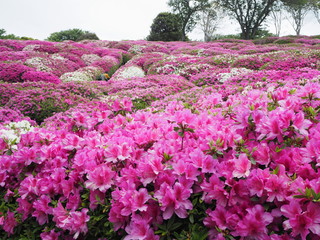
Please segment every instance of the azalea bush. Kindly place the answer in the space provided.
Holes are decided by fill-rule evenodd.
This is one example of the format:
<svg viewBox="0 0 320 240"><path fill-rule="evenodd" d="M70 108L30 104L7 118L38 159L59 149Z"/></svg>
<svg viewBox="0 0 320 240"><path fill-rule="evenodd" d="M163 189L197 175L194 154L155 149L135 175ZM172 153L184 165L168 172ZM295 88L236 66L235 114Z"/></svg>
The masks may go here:
<svg viewBox="0 0 320 240"><path fill-rule="evenodd" d="M283 44L263 45L244 40L217 41L213 43L125 41L84 41L80 43L61 43L48 45L48 57L52 60L52 49L85 65L68 73L95 73L97 66L104 71L109 70L104 58L120 67L108 81L84 81L75 74L73 81L59 83L38 81L0 84L0 203L0 239L101 239L160 239L266 239L279 240L318 239L320 235L320 190L319 186L320 144L320 48L318 39L307 40L295 46ZM0 45L18 52L24 48L17 42L0 42ZM123 61L124 56L130 56L131 60Z"/></svg>
<svg viewBox="0 0 320 240"><path fill-rule="evenodd" d="M58 83L38 82L24 82L26 83L6 84L8 83L0 84L0 91L1 95L0 102L0 107L17 111L25 116L30 118L40 124L47 118L58 112L63 112L81 103L88 102L94 99L97 99L104 95L107 90L101 85L100 88L96 87L94 83L91 85L87 84L83 84L80 82L75 83L71 82L56 84Z"/></svg>

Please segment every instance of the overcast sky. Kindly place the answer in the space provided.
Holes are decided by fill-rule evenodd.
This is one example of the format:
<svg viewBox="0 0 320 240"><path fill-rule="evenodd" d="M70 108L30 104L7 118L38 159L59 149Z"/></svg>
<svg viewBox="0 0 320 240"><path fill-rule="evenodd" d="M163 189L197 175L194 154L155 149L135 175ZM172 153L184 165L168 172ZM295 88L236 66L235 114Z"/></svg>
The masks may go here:
<svg viewBox="0 0 320 240"><path fill-rule="evenodd" d="M74 28L78 28L96 33L99 38L105 40L133 40L144 39L149 33L152 22L159 12L170 11L167 5L168 0L66 0L0 0L0 7L1 11L0 18L0 28L5 29L7 34L14 34L18 36L25 36L43 40L48 37L51 33ZM301 33L307 35L313 35L320 34L320 25L312 16L308 16ZM239 28L236 23L230 24L229 20L224 20L220 25L218 33L227 34L239 32ZM202 40L204 34L198 29L196 29L189 35L192 40ZM295 34L291 27L288 23L282 29L282 35ZM272 32L272 24L270 24L270 29Z"/></svg>

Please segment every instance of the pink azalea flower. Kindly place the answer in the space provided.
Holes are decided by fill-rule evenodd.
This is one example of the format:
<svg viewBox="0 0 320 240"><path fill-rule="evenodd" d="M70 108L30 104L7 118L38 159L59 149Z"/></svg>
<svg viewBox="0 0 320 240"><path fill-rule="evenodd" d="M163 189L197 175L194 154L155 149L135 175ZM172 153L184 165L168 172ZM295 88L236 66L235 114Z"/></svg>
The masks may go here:
<svg viewBox="0 0 320 240"><path fill-rule="evenodd" d="M70 223L70 219L69 212L67 210L66 211L59 200L57 207L52 210L53 217L53 221L57 224L58 227L63 229L67 229L67 228Z"/></svg>
<svg viewBox="0 0 320 240"><path fill-rule="evenodd" d="M4 187L5 185L5 181L7 177L7 173L6 175L7 172L4 170L0 170L0 187ZM1 138L0 140L1 142Z"/></svg>
<svg viewBox="0 0 320 240"><path fill-rule="evenodd" d="M133 195L132 202L133 200L132 206L132 210L134 211L138 211L143 212L147 210L147 205L145 204L151 197L148 193L147 189L143 188L142 188L138 190L140 191L135 191Z"/></svg>
<svg viewBox="0 0 320 240"><path fill-rule="evenodd" d="M90 219L91 218L87 215L88 209L85 208L80 211L71 211L70 214L70 228L71 230L74 234L74 238L77 239L80 233L87 233L88 230L86 222L87 223Z"/></svg>
<svg viewBox="0 0 320 240"><path fill-rule="evenodd" d="M270 177L270 173L267 169L267 171L259 169L254 169L251 173L249 177L247 182L249 190L251 196L256 195L259 197L262 197L265 187L265 181Z"/></svg>
<svg viewBox="0 0 320 240"><path fill-rule="evenodd" d="M158 240L161 238L158 236L156 236L151 228L149 223L151 219L147 219L143 218L140 216L135 214L135 216L134 214L130 223L125 229L128 234L124 239L125 240Z"/></svg>
<svg viewBox="0 0 320 240"><path fill-rule="evenodd" d="M268 202L272 202L276 199L281 202L285 200L287 195L288 187L289 187L288 180L284 178L286 177L280 176L280 177L276 175L272 174L271 174L269 178L266 180L265 185L265 189L267 192L268 197L267 200Z"/></svg>
<svg viewBox="0 0 320 240"><path fill-rule="evenodd" d="M28 218L29 214L31 214L33 209L32 207L32 203L28 203L30 202L25 199L19 198L18 197L17 201L19 204L19 208L18 206L17 210L21 215L22 213L22 220L24 220Z"/></svg>
<svg viewBox="0 0 320 240"><path fill-rule="evenodd" d="M271 158L271 151L267 143L262 143L258 145L256 151L254 151L253 156L256 162L262 165L268 166L270 162Z"/></svg>
<svg viewBox="0 0 320 240"><path fill-rule="evenodd" d="M7 216L5 218L3 222L3 230L4 230L10 235L14 233L14 229L18 224L17 220L15 218L14 213L8 210L7 212Z"/></svg>
<svg viewBox="0 0 320 240"><path fill-rule="evenodd" d="M267 231L267 225L268 225L272 222L273 218L271 214L264 211L264 208L260 205L255 205L255 206L251 208L247 208L247 213L245 217L241 220L239 221L237 225L236 230L237 235L244 237L251 238L249 239L265 240L268 238Z"/></svg>
<svg viewBox="0 0 320 240"><path fill-rule="evenodd" d="M176 183L173 188L171 187L167 184L162 184L160 188L155 194L154 196L158 199L161 205L161 209L163 212L163 218L165 219L169 219L174 214L172 213L176 213L178 217L182 218L186 218L187 216L187 210L191 210L193 206L191 202L188 199L193 191L190 189L185 189L180 183Z"/></svg>
<svg viewBox="0 0 320 240"><path fill-rule="evenodd" d="M204 225L210 228L211 229L213 229L217 227L222 230L227 230L225 229L234 230L239 220L239 217L226 209L226 208L220 205L219 207L218 205L214 211L208 210L207 211L207 215L208 215L204 220Z"/></svg>
<svg viewBox="0 0 320 240"><path fill-rule="evenodd" d="M291 200L289 204L281 206L281 211L286 218L289 218L283 223L285 230L293 229L291 235L295 237L299 235L301 236L301 239L305 240L310 231L316 235L320 236L320 212L319 207L317 203L309 202L305 211L301 208L301 204L296 200Z"/></svg>
<svg viewBox="0 0 320 240"><path fill-rule="evenodd" d="M48 222L48 214L51 214L52 212L52 207L49 207L48 205L51 201L51 200L48 196L44 195L42 195L38 201L33 202L33 208L35 209L32 215L34 218L35 216L40 225L42 225Z"/></svg>
<svg viewBox="0 0 320 240"><path fill-rule="evenodd" d="M209 180L209 182L205 181L200 185L201 188L203 192L203 196L202 198L206 203L210 203L214 200L218 201L217 202L217 205L226 206L228 201L228 197L229 195L225 189L224 190L225 185L216 175L212 175Z"/></svg>
<svg viewBox="0 0 320 240"><path fill-rule="evenodd" d="M40 234L41 239L44 240L59 240L60 233L57 233L53 230L49 231L51 232L44 232Z"/></svg>
<svg viewBox="0 0 320 240"><path fill-rule="evenodd" d="M101 192L105 192L110 188L113 183L113 179L115 175L115 171L114 173L107 165L103 164L97 166L94 170L89 172L87 176L88 180L85 182L85 186L91 190L95 190L97 189L101 191Z"/></svg>
<svg viewBox="0 0 320 240"><path fill-rule="evenodd" d="M312 122L306 119L305 118L303 112L300 112L296 114L294 119L293 122L293 126L297 132L298 131L301 135L305 136L308 136L308 132L307 130L312 124Z"/></svg>
<svg viewBox="0 0 320 240"><path fill-rule="evenodd" d="M79 190L77 190L72 194L70 194L70 196L68 198L66 206L67 209L75 210L75 209L79 208L79 207L81 203L81 197L79 193Z"/></svg>
<svg viewBox="0 0 320 240"><path fill-rule="evenodd" d="M22 181L19 189L19 193L22 199L25 199L28 195L32 195L33 194L38 195L39 193L39 187L38 185L39 179L35 178L32 176L28 176Z"/></svg>
<svg viewBox="0 0 320 240"><path fill-rule="evenodd" d="M246 154L240 154L239 158L237 159L233 159L234 167L234 169L232 173L232 176L237 178L248 177L250 173L251 163Z"/></svg>
<svg viewBox="0 0 320 240"><path fill-rule="evenodd" d="M109 147L107 150L106 157L107 155L107 162L112 162L114 163L118 161L118 160L122 161L130 157L130 153L133 151L131 149L126 142L121 144L115 144Z"/></svg>

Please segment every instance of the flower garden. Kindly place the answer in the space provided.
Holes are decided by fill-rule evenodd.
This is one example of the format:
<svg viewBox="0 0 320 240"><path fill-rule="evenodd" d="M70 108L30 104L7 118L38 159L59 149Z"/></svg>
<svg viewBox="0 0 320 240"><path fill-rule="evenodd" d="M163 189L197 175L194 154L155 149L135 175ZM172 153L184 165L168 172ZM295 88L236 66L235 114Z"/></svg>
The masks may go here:
<svg viewBox="0 0 320 240"><path fill-rule="evenodd" d="M277 240L320 239L320 39L308 37L292 38L270 38L264 41L222 40L207 43L197 42L99 41L66 42L58 43L39 41L0 40L0 239L33 239L52 240L65 239L134 240L173 239L190 240L212 239Z"/></svg>

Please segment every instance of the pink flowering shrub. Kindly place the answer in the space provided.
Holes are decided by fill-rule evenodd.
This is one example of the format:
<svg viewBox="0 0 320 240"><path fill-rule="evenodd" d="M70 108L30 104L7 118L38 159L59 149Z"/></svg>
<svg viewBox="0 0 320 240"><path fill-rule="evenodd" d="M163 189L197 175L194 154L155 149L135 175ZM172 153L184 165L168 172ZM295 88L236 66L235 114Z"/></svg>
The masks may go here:
<svg viewBox="0 0 320 240"><path fill-rule="evenodd" d="M108 93L108 97L112 98L115 97L130 97L134 103L135 107L139 109L145 108L150 105L153 100L163 98L166 96L179 92L186 89L194 87L194 85L181 76L175 75L148 75L145 77L134 77L130 79L119 79L121 80L112 79L108 81L108 85L104 88Z"/></svg>
<svg viewBox="0 0 320 240"><path fill-rule="evenodd" d="M25 72L34 70L33 69L33 68L26 66L22 64L16 63L1 63L0 61L0 81L11 82L21 82L23 81L22 76Z"/></svg>
<svg viewBox="0 0 320 240"><path fill-rule="evenodd" d="M45 119L53 114L57 112L65 111L71 107L76 105L81 102L85 102L85 99L77 95L74 95L64 91L58 90L53 91L49 91L37 89L28 90L22 91L10 99L5 105L5 107L10 109L17 110L34 120L38 123L40 123Z"/></svg>
<svg viewBox="0 0 320 240"><path fill-rule="evenodd" d="M26 46L26 42L24 41L14 40L0 39L0 46L3 46L8 47L14 50L15 51L20 51Z"/></svg>
<svg viewBox="0 0 320 240"><path fill-rule="evenodd" d="M87 102L100 97L106 91L103 87L97 88L94 83L92 85L76 83L60 83L62 84L39 82L27 82L23 83L18 83L14 85L10 84L0 84L0 90L1 94L0 101L0 105L22 113L24 115L40 123L46 118L51 116L55 113L64 111L80 103Z"/></svg>
<svg viewBox="0 0 320 240"><path fill-rule="evenodd" d="M0 113L6 114L0 125L0 239L153 239L157 240L164 239L316 239L320 238L320 189L319 185L320 147L320 87L317 49L308 50L314 45L300 44L292 51L293 46L284 45L282 51L274 52L275 47L254 45L251 41L231 40L208 43L151 43L140 41L110 42L106 41L84 41L78 44L65 42L55 46L80 57L86 54L95 54L100 58L111 56L99 48L121 49L135 56L121 70L134 66L148 74L142 77L113 78L107 81L55 83L33 82L0 84L0 98L5 107ZM19 135L19 126L8 122L23 119L22 113L41 124ZM159 51L165 46L166 54L147 52L148 46ZM141 108L137 99L150 101ZM261 58L267 61L262 67ZM153 59L154 63L149 62L147 56ZM8 148L9 143L15 147Z"/></svg>
<svg viewBox="0 0 320 240"><path fill-rule="evenodd" d="M9 108L0 107L0 125L7 124L11 122L18 122L24 120L26 120L30 122L34 125L35 125L35 122L30 119L29 117L25 117L21 112L16 110L16 111Z"/></svg>
<svg viewBox="0 0 320 240"><path fill-rule="evenodd" d="M21 77L21 79L25 82L30 82L34 81L36 82L41 81L46 82L57 83L55 84L61 83L61 81L58 77L51 73L44 72L38 71L26 71Z"/></svg>

